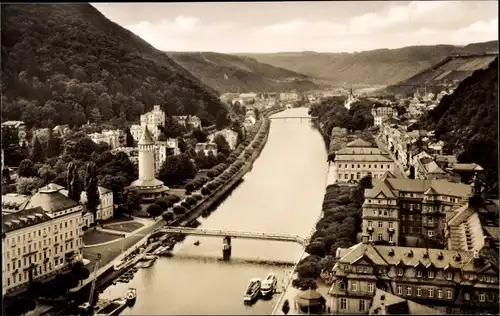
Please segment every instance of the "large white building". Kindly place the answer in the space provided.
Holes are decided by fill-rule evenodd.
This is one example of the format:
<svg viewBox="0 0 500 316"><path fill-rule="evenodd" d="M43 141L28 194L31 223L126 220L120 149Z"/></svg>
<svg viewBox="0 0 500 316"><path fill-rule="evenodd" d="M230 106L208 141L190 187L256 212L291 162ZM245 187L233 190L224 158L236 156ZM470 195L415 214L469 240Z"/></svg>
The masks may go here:
<svg viewBox="0 0 500 316"><path fill-rule="evenodd" d="M394 110L390 107L376 107L378 108L373 107L371 113L374 118L374 125L377 126L381 126L382 124L383 119L387 117L392 117Z"/></svg>
<svg viewBox="0 0 500 316"><path fill-rule="evenodd" d="M124 131L118 129L116 130L104 130L100 133L94 133L87 135L96 143L101 143L101 142L105 143L109 145L111 149L113 149L127 145L126 144L126 135Z"/></svg>
<svg viewBox="0 0 500 316"><path fill-rule="evenodd" d="M347 144L345 148L335 152L335 157L332 168L335 174L334 178L338 184L339 183L353 181L358 181L365 176L371 174L374 179L380 178L386 171L394 172L394 163L390 157L389 154L374 146L372 144L361 139L357 139Z"/></svg>
<svg viewBox="0 0 500 316"><path fill-rule="evenodd" d="M299 95L298 93L294 92L283 92L285 93L280 93L279 97L280 101L298 101L300 96Z"/></svg>
<svg viewBox="0 0 500 316"><path fill-rule="evenodd" d="M105 187L98 186L99 198L99 203L96 212L96 216L97 220L104 220L111 219L113 216L114 212L113 192ZM93 214L89 214L91 215L84 216L84 226L89 227L94 221ZM87 196L85 191L83 191L80 198L80 204L85 205L87 204ZM60 186L61 190L60 192L66 196L68 196L69 191ZM87 213L91 213L88 210Z"/></svg>
<svg viewBox="0 0 500 316"><path fill-rule="evenodd" d="M196 116L173 116L173 120L174 118L179 125L186 127L190 127L194 129L200 129L202 125L201 124L201 120Z"/></svg>
<svg viewBox="0 0 500 316"><path fill-rule="evenodd" d="M197 143L195 146L195 150L197 153L203 151L205 155L208 155L210 151L211 152L215 155L217 155L217 151L218 149L216 144L212 143Z"/></svg>
<svg viewBox="0 0 500 316"><path fill-rule="evenodd" d="M161 110L160 105L154 105L153 110L141 115L140 120L140 125L135 124L130 127L130 132L135 141L139 141L141 138L145 127L147 126L153 139L153 140L157 140L160 136L161 132L158 126L165 126L165 112Z"/></svg>
<svg viewBox="0 0 500 316"><path fill-rule="evenodd" d="M3 295L9 292L26 286L29 281L29 274L33 273L33 279L43 279L59 272L69 264L80 258L83 245L82 236L82 205L72 200L61 193L59 188L50 183L38 191L20 211L10 213L2 212L3 229L2 252L2 273L3 281L2 291Z"/></svg>

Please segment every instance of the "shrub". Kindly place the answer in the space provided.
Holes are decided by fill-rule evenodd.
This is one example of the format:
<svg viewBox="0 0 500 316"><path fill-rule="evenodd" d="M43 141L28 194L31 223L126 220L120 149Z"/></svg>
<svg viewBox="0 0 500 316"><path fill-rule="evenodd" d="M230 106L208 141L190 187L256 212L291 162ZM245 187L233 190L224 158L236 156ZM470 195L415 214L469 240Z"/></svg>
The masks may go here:
<svg viewBox="0 0 500 316"><path fill-rule="evenodd" d="M186 197L186 202L190 204L190 205L194 205L198 202L197 201L196 199L192 197L188 197L187 199Z"/></svg>
<svg viewBox="0 0 500 316"><path fill-rule="evenodd" d="M199 201L203 199L203 197L199 194L194 194L192 197L197 200Z"/></svg>
<svg viewBox="0 0 500 316"><path fill-rule="evenodd" d="M194 185L193 181L189 183L185 186L185 190L191 192L195 190L195 183Z"/></svg>
<svg viewBox="0 0 500 316"><path fill-rule="evenodd" d="M167 223L173 220L175 216L173 212L171 211L166 211L162 213L162 217Z"/></svg>
<svg viewBox="0 0 500 316"><path fill-rule="evenodd" d="M184 202L181 202L181 206L185 208L188 208L189 206L189 205L186 201L182 201Z"/></svg>
<svg viewBox="0 0 500 316"><path fill-rule="evenodd" d="M215 177L215 172L213 170L209 170L207 173L207 175L210 179L211 178Z"/></svg>
<svg viewBox="0 0 500 316"><path fill-rule="evenodd" d="M182 215L186 213L186 211L187 211L185 207L181 206L178 205L173 208L173 212L178 215Z"/></svg>
<svg viewBox="0 0 500 316"><path fill-rule="evenodd" d="M212 192L209 188L205 187L203 189L202 187L201 193L204 195L210 195Z"/></svg>

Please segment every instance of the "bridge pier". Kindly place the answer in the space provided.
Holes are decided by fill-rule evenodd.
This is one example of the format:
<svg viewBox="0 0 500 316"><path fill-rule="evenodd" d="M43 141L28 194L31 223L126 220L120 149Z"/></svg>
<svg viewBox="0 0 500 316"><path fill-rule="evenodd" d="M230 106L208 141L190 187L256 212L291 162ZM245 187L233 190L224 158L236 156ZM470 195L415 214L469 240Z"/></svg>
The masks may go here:
<svg viewBox="0 0 500 316"><path fill-rule="evenodd" d="M227 236L223 238L223 247L222 252L223 256L223 260L226 261L230 260L231 254L231 249L232 251L231 244L231 237Z"/></svg>

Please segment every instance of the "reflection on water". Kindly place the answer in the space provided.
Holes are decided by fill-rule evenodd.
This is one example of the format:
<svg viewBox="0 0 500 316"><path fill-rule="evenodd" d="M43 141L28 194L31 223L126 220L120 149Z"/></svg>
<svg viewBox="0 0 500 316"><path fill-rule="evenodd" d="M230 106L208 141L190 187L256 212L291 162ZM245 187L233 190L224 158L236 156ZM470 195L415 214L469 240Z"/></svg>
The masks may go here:
<svg viewBox="0 0 500 316"><path fill-rule="evenodd" d="M243 295L251 278L265 278L270 271L275 272L281 285L285 277L290 274L291 263L297 261L302 252L302 247L295 243L257 240L232 239L232 262L222 262L222 238L190 236L175 246L173 258L161 258L149 269L140 270L128 284L119 283L105 290L100 297L113 298L121 295L130 287L136 287L138 295L136 304L120 314L125 315L196 314L266 314L272 311L277 295L270 300L259 300L252 306L243 305ZM297 234L308 237L320 211L325 187L326 155L321 135L307 122L298 120L272 121L268 142L260 156L244 180L218 208L207 218L200 218L201 227L207 228ZM307 108L286 110L276 116L307 116ZM199 246L192 245L197 240L201 241Z"/></svg>

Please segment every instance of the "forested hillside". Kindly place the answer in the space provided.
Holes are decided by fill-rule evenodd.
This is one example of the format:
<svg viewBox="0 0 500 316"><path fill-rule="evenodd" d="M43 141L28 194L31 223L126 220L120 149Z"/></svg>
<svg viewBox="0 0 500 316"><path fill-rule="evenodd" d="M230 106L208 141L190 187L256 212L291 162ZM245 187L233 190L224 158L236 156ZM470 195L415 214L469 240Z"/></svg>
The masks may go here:
<svg viewBox="0 0 500 316"><path fill-rule="evenodd" d="M214 90L202 84L199 80L173 61L163 52L157 50L136 35L109 20L91 5L83 4L2 4L1 38L2 98L2 120L23 120L30 126L52 126L56 124L81 125L89 120L93 122L106 121L121 123L138 120L140 114L151 109L153 104L159 104L170 114L198 114L205 125L213 123L218 115L227 114L227 108L219 102Z"/></svg>
<svg viewBox="0 0 500 316"><path fill-rule="evenodd" d="M480 53L498 50L498 40L484 43L476 43L465 46L440 45L430 46L413 46L396 49L381 49L351 53L329 53L307 52L256 54L243 54L254 58L261 62L288 69L317 78L330 80L332 83L345 84L392 85L409 78L439 62L449 55Z"/></svg>
<svg viewBox="0 0 500 316"><path fill-rule="evenodd" d="M296 90L301 91L317 89L319 87L309 79L306 75L294 72L293 71L261 63L254 59L249 57L209 52L167 52L167 55L180 65L189 71L203 82L221 93L230 92L246 92L277 91Z"/></svg>
<svg viewBox="0 0 500 316"><path fill-rule="evenodd" d="M480 164L486 171L486 178L491 186L498 184L498 58L491 63L487 69L476 71L459 85L452 95L444 96L440 103L428 116L423 122L424 128L435 128L435 133L437 137L445 142L447 152L456 154L460 162L474 162Z"/></svg>

